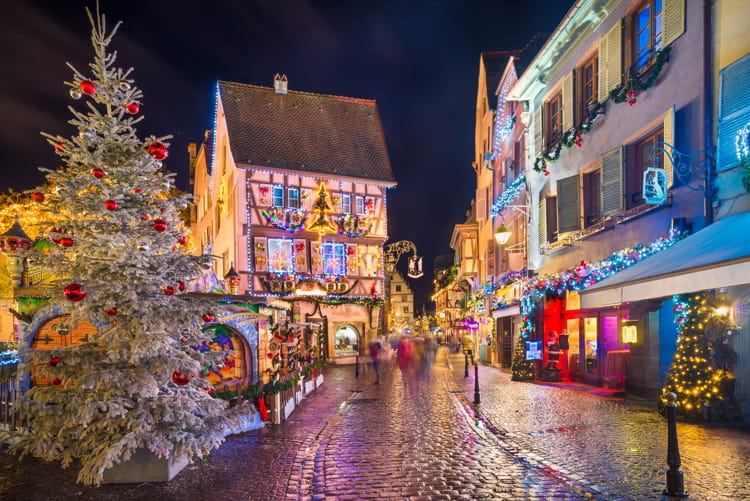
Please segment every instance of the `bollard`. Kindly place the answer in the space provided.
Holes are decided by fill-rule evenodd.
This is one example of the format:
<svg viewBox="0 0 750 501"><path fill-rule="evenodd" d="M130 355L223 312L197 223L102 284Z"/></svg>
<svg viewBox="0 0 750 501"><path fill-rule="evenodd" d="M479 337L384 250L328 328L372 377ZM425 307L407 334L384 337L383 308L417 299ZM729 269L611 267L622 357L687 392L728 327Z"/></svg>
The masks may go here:
<svg viewBox="0 0 750 501"><path fill-rule="evenodd" d="M476 363L474 366L475 387L474 388L474 404L480 404L480 398L478 372L478 366Z"/></svg>
<svg viewBox="0 0 750 501"><path fill-rule="evenodd" d="M666 474L667 482L667 488L663 491L663 495L675 497L688 497L684 490L684 481L683 474L679 469L681 462L679 451L676 429L676 395L670 391L666 396L668 401L666 405L668 428L668 452L667 461L669 468Z"/></svg>
<svg viewBox="0 0 750 501"><path fill-rule="evenodd" d="M359 376L359 356L357 353L356 357L355 370L355 377L358 378Z"/></svg>
<svg viewBox="0 0 750 501"><path fill-rule="evenodd" d="M465 370L464 377L468 377L468 355L466 351L465 353Z"/></svg>

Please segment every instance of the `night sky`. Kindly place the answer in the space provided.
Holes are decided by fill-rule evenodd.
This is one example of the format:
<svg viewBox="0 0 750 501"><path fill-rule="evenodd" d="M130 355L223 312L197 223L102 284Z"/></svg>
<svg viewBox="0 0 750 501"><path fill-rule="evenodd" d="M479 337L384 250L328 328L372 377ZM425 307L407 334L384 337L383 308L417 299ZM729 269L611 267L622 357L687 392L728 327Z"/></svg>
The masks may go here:
<svg viewBox="0 0 750 501"><path fill-rule="evenodd" d="M307 1L303 0L229 1L100 1L109 23L124 21L112 45L118 50L120 66L136 68L133 75L144 96L139 136L174 134L166 167L178 173L178 186L188 190L186 143L201 141L204 130L212 126L214 85L217 79L271 86L273 73L287 73L290 89L377 100L398 188L389 191L388 206L390 240L411 239L425 258L425 277L412 282L417 308L428 299L431 288L433 256L448 252L453 225L462 221L474 195L473 150L475 96L480 52L520 49L537 33L550 33L560 21L574 0L475 1ZM38 132L72 134L67 106L73 102L62 82L71 78L66 60L84 72L93 56L84 6L94 7L94 1L41 2L27 0L6 3L0 11L0 145L1 189L25 190L44 182L38 167L56 168L56 157Z"/></svg>

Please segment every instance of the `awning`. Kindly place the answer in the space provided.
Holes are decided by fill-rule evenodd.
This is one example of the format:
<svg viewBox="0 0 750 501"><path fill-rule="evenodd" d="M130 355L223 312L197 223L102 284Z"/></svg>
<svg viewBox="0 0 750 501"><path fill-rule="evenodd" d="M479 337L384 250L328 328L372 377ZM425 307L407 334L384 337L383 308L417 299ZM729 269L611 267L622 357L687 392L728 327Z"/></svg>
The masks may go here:
<svg viewBox="0 0 750 501"><path fill-rule="evenodd" d="M581 294L581 307L586 309L694 292L746 284L750 284L750 211L726 217L688 237L672 246L595 285Z"/></svg>
<svg viewBox="0 0 750 501"><path fill-rule="evenodd" d="M502 318L510 316L520 315L520 305L515 305L517 306L512 306L507 308L495 310L492 311L492 318Z"/></svg>

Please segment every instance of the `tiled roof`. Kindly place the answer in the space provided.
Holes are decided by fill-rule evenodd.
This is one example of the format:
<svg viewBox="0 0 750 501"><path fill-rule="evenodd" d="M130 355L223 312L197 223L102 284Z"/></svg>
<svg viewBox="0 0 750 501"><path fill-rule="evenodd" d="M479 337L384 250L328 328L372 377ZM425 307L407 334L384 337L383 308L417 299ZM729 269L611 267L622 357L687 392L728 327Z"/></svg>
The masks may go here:
<svg viewBox="0 0 750 501"><path fill-rule="evenodd" d="M377 107L375 101L294 91L278 95L273 88L231 82L219 81L220 98L226 117L231 151L236 163L329 175L353 177L395 184Z"/></svg>

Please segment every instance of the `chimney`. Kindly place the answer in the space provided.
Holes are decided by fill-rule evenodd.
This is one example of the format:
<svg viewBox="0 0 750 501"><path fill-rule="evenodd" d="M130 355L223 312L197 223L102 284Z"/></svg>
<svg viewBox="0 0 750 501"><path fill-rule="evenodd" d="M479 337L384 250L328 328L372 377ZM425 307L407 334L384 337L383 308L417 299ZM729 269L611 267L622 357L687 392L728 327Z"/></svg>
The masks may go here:
<svg viewBox="0 0 750 501"><path fill-rule="evenodd" d="M287 93L288 80L286 75L280 75L277 73L274 77L274 89L276 94L282 94L286 95Z"/></svg>
<svg viewBox="0 0 750 501"><path fill-rule="evenodd" d="M197 154L197 147L196 143L188 143L189 167L189 180L190 186L193 186L195 179L194 180L195 172L195 166Z"/></svg>

